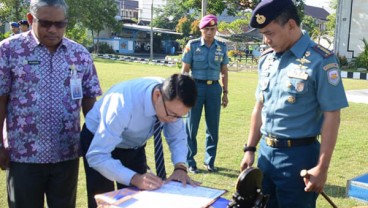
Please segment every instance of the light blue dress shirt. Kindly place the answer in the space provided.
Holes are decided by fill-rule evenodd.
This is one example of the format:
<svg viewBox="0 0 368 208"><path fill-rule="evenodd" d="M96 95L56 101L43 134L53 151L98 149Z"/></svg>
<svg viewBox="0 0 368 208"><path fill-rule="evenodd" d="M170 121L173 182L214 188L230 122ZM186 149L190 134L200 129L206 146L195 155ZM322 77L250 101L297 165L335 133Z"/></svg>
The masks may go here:
<svg viewBox="0 0 368 208"><path fill-rule="evenodd" d="M90 167L95 169L108 179L122 184L129 185L132 177L134 176L135 172L123 166L120 161L112 158L110 153L116 148L120 148L129 149L142 147L153 134L153 127L156 120L156 114L152 100L152 92L155 86L163 82L162 78L149 78L148 77L128 81L120 83L112 87L94 106L89 112L86 117L86 127L95 135L86 156ZM171 157L173 164L181 162L186 162L187 151L187 136L182 119L177 119L175 122L163 123L163 132L171 152Z"/></svg>

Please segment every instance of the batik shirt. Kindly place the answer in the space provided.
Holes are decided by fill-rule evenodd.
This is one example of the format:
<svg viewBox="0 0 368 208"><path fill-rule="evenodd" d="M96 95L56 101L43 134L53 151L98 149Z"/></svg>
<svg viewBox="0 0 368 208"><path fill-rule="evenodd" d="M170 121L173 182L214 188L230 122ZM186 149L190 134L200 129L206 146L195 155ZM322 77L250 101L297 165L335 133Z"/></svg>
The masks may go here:
<svg viewBox="0 0 368 208"><path fill-rule="evenodd" d="M8 95L7 113L6 118L8 146L11 161L26 163L54 163L78 158L80 154L79 149L80 113L82 99L72 99L70 85L72 77L81 81L83 97L95 97L102 94L94 64L90 55L84 47L64 37L61 43L54 53L50 53L48 49L38 41L32 31L3 40L0 44L0 96Z"/></svg>

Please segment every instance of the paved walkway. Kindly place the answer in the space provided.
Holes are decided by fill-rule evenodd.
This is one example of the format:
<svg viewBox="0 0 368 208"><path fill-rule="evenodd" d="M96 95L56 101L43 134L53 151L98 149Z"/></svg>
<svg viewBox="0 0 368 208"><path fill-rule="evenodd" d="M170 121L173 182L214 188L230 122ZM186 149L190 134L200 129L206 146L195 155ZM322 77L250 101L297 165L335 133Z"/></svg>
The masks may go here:
<svg viewBox="0 0 368 208"><path fill-rule="evenodd" d="M347 98L349 102L362 103L368 104L368 89L364 89L366 90L352 90L346 91Z"/></svg>

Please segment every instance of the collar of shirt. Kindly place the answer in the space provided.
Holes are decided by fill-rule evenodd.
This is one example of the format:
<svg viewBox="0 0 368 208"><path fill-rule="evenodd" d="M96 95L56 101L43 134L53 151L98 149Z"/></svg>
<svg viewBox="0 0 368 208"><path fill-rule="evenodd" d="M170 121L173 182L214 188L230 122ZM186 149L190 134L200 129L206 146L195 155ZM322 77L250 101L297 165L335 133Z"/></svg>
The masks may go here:
<svg viewBox="0 0 368 208"><path fill-rule="evenodd" d="M33 50L37 47L37 46L42 45L38 39L35 35L33 31L34 30L31 30L25 33L27 33L27 39L29 42L29 48ZM68 46L70 43L70 42L67 38L63 37L61 41L61 44L59 45L57 50L59 50L61 48L68 48Z"/></svg>
<svg viewBox="0 0 368 208"><path fill-rule="evenodd" d="M153 91L154 89L158 84L155 84L148 87L145 93L144 100L145 109L144 112L147 117L153 116L152 117L156 116L156 112L154 106L154 104L152 100Z"/></svg>
<svg viewBox="0 0 368 208"><path fill-rule="evenodd" d="M310 46L310 39L308 34L306 33L308 32L303 31L303 33L299 40L294 44L290 50L297 58L302 58L307 50Z"/></svg>
<svg viewBox="0 0 368 208"><path fill-rule="evenodd" d="M201 37L200 40L201 46L205 45L205 43L203 37ZM215 46L219 45L216 39L214 39L214 41L211 46L212 48L212 45L216 45Z"/></svg>

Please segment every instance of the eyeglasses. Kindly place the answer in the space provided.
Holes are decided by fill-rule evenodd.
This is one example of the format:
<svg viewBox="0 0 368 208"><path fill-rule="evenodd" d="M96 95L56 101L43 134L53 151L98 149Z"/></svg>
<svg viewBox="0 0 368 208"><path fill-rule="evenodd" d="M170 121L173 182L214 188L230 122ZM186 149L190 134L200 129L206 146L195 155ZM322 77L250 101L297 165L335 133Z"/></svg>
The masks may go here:
<svg viewBox="0 0 368 208"><path fill-rule="evenodd" d="M164 107L166 114L167 117L175 118L179 119L182 118L186 118L189 116L186 114L182 116L174 115L170 115L167 110L165 102L164 96L162 92L161 88L159 88L161 95Z"/></svg>
<svg viewBox="0 0 368 208"><path fill-rule="evenodd" d="M33 16L34 19L38 22L41 27L48 28L52 27L53 25L57 28L61 29L66 27L68 23L68 20L60 21L51 21L38 19L37 17Z"/></svg>

